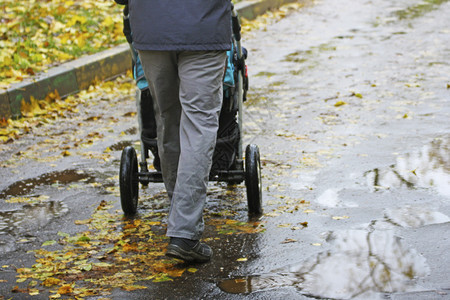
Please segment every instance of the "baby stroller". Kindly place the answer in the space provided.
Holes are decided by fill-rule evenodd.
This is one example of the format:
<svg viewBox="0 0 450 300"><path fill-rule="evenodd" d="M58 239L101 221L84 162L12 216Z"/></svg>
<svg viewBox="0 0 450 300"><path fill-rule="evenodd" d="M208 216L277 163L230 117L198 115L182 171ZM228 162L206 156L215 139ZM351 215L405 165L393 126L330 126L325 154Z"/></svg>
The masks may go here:
<svg viewBox="0 0 450 300"><path fill-rule="evenodd" d="M258 146L254 144L247 145L245 152L245 161L243 157L243 149L241 137L242 127L242 105L246 98L246 93L248 89L248 77L245 62L247 51L241 45L241 27L237 13L233 6L232 13L232 27L233 31L232 48L228 53L228 64L223 84L224 98L219 119L219 125L217 141L213 156L213 160L209 181L219 181L231 184L237 184L245 181L247 193L248 209L249 215L260 215L262 211L262 194L260 156ZM137 101L137 113L139 124L141 144L141 154L139 163L136 152L132 146L125 147L122 152L119 175L121 205L125 215L133 215L137 211L139 192L139 183L146 186L151 182L163 182L160 168L158 152L156 141L156 125L153 108L153 101L137 53L131 45L132 39L128 19L127 5L124 11L124 32L131 47L133 66L133 75L139 89L136 97ZM149 170L147 163L149 152L152 152L154 170Z"/></svg>

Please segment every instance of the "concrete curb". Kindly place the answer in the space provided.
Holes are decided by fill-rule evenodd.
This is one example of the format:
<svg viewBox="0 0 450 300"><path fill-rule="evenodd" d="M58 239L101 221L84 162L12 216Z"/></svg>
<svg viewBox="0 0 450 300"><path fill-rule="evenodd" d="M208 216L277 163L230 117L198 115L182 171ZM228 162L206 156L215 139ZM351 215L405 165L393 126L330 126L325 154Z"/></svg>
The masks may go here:
<svg viewBox="0 0 450 300"><path fill-rule="evenodd" d="M61 65L31 78L27 78L22 82L13 85L6 90L0 91L0 119L5 118L16 118L21 116L20 110L22 101L30 102L31 98L39 99L43 99L51 92L57 91L62 98L87 88L94 82L108 79L124 73L131 68L131 57L128 44L123 44L114 48L95 54L84 57ZM268 10L277 8L284 4L298 2L298 0L258 0L254 1L244 1L234 5L240 17L250 20L254 19Z"/></svg>

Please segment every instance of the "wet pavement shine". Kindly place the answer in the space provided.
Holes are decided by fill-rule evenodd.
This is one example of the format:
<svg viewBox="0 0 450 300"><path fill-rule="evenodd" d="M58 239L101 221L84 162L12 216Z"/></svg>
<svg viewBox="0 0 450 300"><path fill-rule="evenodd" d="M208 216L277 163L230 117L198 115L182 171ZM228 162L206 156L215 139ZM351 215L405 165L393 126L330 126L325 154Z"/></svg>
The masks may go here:
<svg viewBox="0 0 450 300"><path fill-rule="evenodd" d="M181 276L173 276L168 280L141 280L137 289L114 288L88 299L335 299L450 299L450 240L450 71L450 1L438 0L414 1L350 1L322 0L290 12L286 16L244 34L244 45L249 51L248 63L250 82L249 98L245 104L243 142L258 144L261 153L264 215L257 222L247 219L245 185L229 186L211 181L205 213L206 228L205 238L216 252L211 263L192 266L178 264L177 269L188 268ZM129 144L138 148L132 86L121 98L107 99L100 91L97 98L91 99L70 118L42 126L13 143L2 145L0 176L0 255L1 263L0 294L6 299L22 299L29 294L23 292L27 285L37 289L36 298L45 299L56 293L50 288L18 280L17 268L29 268L37 262L35 256L27 251L41 248L46 241L58 240L58 233L74 235L88 229L79 219L89 219L95 210L107 203L111 205L110 232L132 229L134 225L149 221L155 235L164 231L168 206L162 185L151 183L147 189L141 188L139 211L132 224L121 217L118 189L118 174L121 148ZM149 236L138 236L137 245L144 244ZM73 154L64 156L64 148ZM69 299L72 293L60 297ZM134 261L129 257L130 269Z"/></svg>

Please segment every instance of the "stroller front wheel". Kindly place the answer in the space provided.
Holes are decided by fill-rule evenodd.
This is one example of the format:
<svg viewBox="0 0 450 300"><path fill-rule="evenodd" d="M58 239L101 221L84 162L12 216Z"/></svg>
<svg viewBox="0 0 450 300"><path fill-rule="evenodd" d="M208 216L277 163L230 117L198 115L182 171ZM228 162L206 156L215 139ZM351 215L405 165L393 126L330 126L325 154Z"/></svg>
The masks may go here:
<svg viewBox="0 0 450 300"><path fill-rule="evenodd" d="M258 215L262 214L262 194L261 173L260 158L259 149L257 145L251 144L246 147L245 158L245 183L247 191L247 195L248 205L249 214L254 215Z"/></svg>
<svg viewBox="0 0 450 300"><path fill-rule="evenodd" d="M122 152L119 177L120 193L121 203L122 209L126 215L133 215L137 212L138 196L138 185L139 181L138 176L138 166L136 152L134 148L128 145Z"/></svg>

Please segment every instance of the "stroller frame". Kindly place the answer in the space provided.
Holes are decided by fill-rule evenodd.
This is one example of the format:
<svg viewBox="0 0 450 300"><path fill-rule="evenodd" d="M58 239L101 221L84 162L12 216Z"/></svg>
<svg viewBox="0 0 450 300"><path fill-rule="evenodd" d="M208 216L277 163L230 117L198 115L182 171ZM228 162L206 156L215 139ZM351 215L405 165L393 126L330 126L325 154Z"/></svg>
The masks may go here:
<svg viewBox="0 0 450 300"><path fill-rule="evenodd" d="M258 215L262 214L262 196L261 169L259 149L257 145L253 144L246 145L245 154L245 161L243 155L243 146L241 137L243 120L243 104L248 83L247 78L245 61L245 57L241 43L241 27L238 15L234 7L232 7L232 18L233 44L235 48L237 58L234 66L237 70L237 79L235 83L235 94L233 96L237 103L237 122L239 133L237 149L237 153L230 168L212 171L209 178L210 181L223 181L233 185L245 181L247 192L248 211L250 215ZM142 134L143 127L142 118L138 103L138 118L141 140L141 155L139 163L134 147L128 146L123 149L121 158L119 179L121 203L123 211L127 215L134 215L137 211L139 191L139 183L145 186L152 182L163 182L162 174L160 170L149 171L147 163L148 152L151 147L157 150L156 139L151 140L145 139ZM132 49L133 56L137 54ZM133 61L136 62L136 57L133 57ZM124 15L124 20L128 16Z"/></svg>

